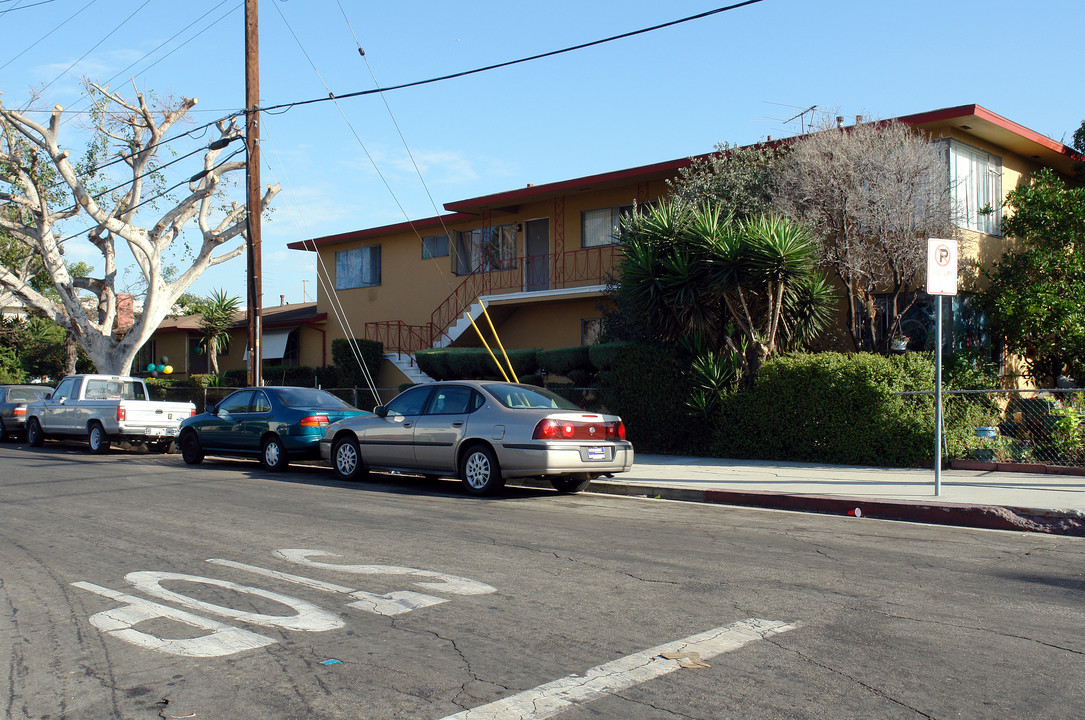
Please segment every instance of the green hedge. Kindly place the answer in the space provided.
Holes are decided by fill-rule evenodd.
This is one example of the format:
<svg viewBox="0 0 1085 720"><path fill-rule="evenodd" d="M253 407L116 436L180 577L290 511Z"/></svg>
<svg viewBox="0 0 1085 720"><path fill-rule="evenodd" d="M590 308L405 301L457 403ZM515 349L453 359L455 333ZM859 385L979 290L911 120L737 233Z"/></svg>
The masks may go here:
<svg viewBox="0 0 1085 720"><path fill-rule="evenodd" d="M589 356L590 346L576 346L564 348L538 351L537 356L539 367L549 373L568 377L570 372L581 371L593 371Z"/></svg>
<svg viewBox="0 0 1085 720"><path fill-rule="evenodd" d="M707 436L703 423L692 424L685 402L689 391L686 375L688 368L684 367L675 348L661 345L641 345L626 343L619 347L611 346L598 353L599 345L593 346L590 353L594 363L598 357L604 367L599 374L602 405L611 412L621 416L626 426L627 436L637 450L652 453L707 453L709 448L697 441Z"/></svg>
<svg viewBox="0 0 1085 720"><path fill-rule="evenodd" d="M340 338L332 341L331 345L333 366L338 372L335 385L345 387L367 387L369 384L348 339ZM351 342L355 343L363 363L375 383L377 379L384 354L383 344L377 341L356 338Z"/></svg>
<svg viewBox="0 0 1085 720"><path fill-rule="evenodd" d="M418 351L415 355L419 368L428 375L436 380L481 379L503 379L489 352L484 348L433 348ZM524 378L535 374L538 368L537 349L508 350L508 356L517 377ZM495 354L504 365L504 358L498 349Z"/></svg>
<svg viewBox="0 0 1085 720"><path fill-rule="evenodd" d="M900 396L897 392L930 390L933 386L933 366L929 358L919 353L887 356L864 353L858 354L820 353L776 358L763 365L753 388L740 390L725 399L714 424L711 454L724 457L883 466L917 466L930 463L933 454L934 432L933 396Z"/></svg>

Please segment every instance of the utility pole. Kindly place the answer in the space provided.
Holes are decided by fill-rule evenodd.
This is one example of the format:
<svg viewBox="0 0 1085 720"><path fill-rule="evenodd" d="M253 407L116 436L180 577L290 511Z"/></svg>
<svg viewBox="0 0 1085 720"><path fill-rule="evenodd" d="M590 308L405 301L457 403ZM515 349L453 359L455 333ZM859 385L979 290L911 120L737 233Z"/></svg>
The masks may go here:
<svg viewBox="0 0 1085 720"><path fill-rule="evenodd" d="M246 143L247 155L246 169L247 257L248 281L247 285L249 364L248 380L250 385L262 386L262 286L260 166L259 147L259 49L258 26L258 0L245 0L245 14Z"/></svg>

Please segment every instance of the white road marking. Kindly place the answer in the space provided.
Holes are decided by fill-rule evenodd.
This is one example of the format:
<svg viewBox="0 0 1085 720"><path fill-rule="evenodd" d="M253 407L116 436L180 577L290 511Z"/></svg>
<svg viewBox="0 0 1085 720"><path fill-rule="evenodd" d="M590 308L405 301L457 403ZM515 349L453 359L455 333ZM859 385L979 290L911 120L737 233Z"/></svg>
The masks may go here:
<svg viewBox="0 0 1085 720"><path fill-rule="evenodd" d="M125 604L128 606L99 612L89 617L89 622L107 635L146 648L184 657L217 657L254 649L274 643L273 639L174 608L89 583L81 581L72 583L74 586ZM162 638L132 629L135 624L157 618L164 618L209 631L208 635L192 638L178 639Z"/></svg>
<svg viewBox="0 0 1085 720"><path fill-rule="evenodd" d="M636 653L592 668L582 676L573 675L489 704L448 716L441 720L541 720L552 717L570 708L626 689L680 669L679 661L660 657L664 653L696 652L705 660L720 654L736 650L754 641L795 629L798 625L759 619L748 619Z"/></svg>
<svg viewBox="0 0 1085 720"><path fill-rule="evenodd" d="M258 588L241 585L229 581L179 573L152 571L140 571L127 574L125 580L146 593L191 608L259 625L286 629L318 632L342 628L346 622L335 614L307 601ZM284 604L296 610L296 615L279 616L238 610L199 600L162 587L161 582L172 580L200 583L258 596Z"/></svg>
<svg viewBox="0 0 1085 720"><path fill-rule="evenodd" d="M383 595L376 594L360 590L350 593L351 597L360 598L355 602L349 603L350 606L380 615L387 616L402 614L417 609L447 602L446 598L440 598L410 591L396 591Z"/></svg>
<svg viewBox="0 0 1085 720"><path fill-rule="evenodd" d="M414 584L434 591L460 595L478 595L496 592L496 588L480 582L466 578L437 572L397 566L381 565L345 565L311 560L309 556L319 556L340 557L335 553L327 551L307 549L280 549L274 551L273 555L292 562L313 567L355 574L372 575L413 575L432 579L436 582L415 582Z"/></svg>
<svg viewBox="0 0 1085 720"><path fill-rule="evenodd" d="M315 589L344 594L359 600L347 605L384 616L401 614L413 610L447 602L447 599L440 598L411 591L397 591L381 595L362 590L355 590L351 588L306 577L223 559L212 559L206 562L248 571L263 576L295 583Z"/></svg>

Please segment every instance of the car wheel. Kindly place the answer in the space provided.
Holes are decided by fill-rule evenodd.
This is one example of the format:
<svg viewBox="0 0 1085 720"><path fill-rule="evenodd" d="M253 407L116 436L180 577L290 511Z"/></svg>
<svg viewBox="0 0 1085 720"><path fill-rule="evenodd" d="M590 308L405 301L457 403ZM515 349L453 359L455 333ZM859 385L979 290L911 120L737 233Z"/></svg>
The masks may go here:
<svg viewBox="0 0 1085 720"><path fill-rule="evenodd" d="M108 437L100 423L94 422L89 426L88 435L88 442L90 451L95 454L104 454L109 450L110 444Z"/></svg>
<svg viewBox="0 0 1085 720"><path fill-rule="evenodd" d="M260 460L264 468L272 472L278 472L284 470L288 465L288 460L285 448L280 438L273 436L264 441L262 447Z"/></svg>
<svg viewBox="0 0 1085 720"><path fill-rule="evenodd" d="M44 435L39 422L37 418L30 418L27 427L27 444L33 447L38 447L42 446L44 439Z"/></svg>
<svg viewBox="0 0 1085 720"><path fill-rule="evenodd" d="M554 476L550 478L550 483L559 493L568 494L580 492L584 490L590 485L592 478L586 475L576 474L578 475L566 475Z"/></svg>
<svg viewBox="0 0 1085 720"><path fill-rule="evenodd" d="M355 438L348 435L335 441L332 450L332 464L336 475L339 479L348 481L361 480L368 478L368 472L361 457L360 448Z"/></svg>
<svg viewBox="0 0 1085 720"><path fill-rule="evenodd" d="M178 442L182 458L186 464L193 465L200 464L204 458L204 454L197 435L194 431L190 431L181 435Z"/></svg>
<svg viewBox="0 0 1085 720"><path fill-rule="evenodd" d="M169 454L173 446L173 440L169 440L167 441L155 443L152 445L152 449L156 452L163 454Z"/></svg>
<svg viewBox="0 0 1085 720"><path fill-rule="evenodd" d="M491 449L484 445L474 445L465 452L460 463L460 479L468 493L480 496L493 494L504 486L504 479L501 475L500 468L496 457Z"/></svg>

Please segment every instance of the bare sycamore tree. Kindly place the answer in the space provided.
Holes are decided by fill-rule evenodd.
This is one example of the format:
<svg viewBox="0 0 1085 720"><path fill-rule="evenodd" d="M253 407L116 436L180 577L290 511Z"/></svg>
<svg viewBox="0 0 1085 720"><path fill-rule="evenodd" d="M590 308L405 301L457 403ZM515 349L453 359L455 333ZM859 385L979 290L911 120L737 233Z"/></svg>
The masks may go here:
<svg viewBox="0 0 1085 720"><path fill-rule="evenodd" d="M187 181L162 191L165 165L155 159L169 145L163 141L168 130L184 119L196 102L195 98L156 105L137 92L134 102L91 82L87 90L97 98L93 136L84 160L77 164L59 142L63 109L56 105L45 125L28 117L33 113L0 107L0 237L10 244L8 256L19 262L0 262L0 288L21 300L32 311L49 318L71 332L101 373L128 374L135 356L177 300L205 270L240 255L244 243L233 243L245 234L246 210L235 202L226 206L220 187L226 175L245 169L245 160L220 159L221 152L241 136L233 118L214 122L218 137L203 150L203 170ZM130 252L145 281L141 313L127 331L113 331L117 316L118 242ZM94 277L73 277L63 259L65 243L90 242L102 256L101 273ZM198 247L188 247L191 263L168 280L168 251L190 223L202 239ZM35 289L29 280L39 267L45 271L59 297L58 301ZM74 221L90 224L81 237L60 238L58 223ZM123 181L106 188L115 177L102 171L105 156L118 158L109 165L123 168ZM156 213L150 229L137 223L137 211ZM280 187L269 187L262 198L261 212L267 208ZM179 197L169 191L183 186Z"/></svg>
<svg viewBox="0 0 1085 720"><path fill-rule="evenodd" d="M823 239L822 260L834 271L846 290L848 331L857 350L880 350L889 339L878 328L899 329L900 320L916 301L916 289L926 268L927 237L951 237L954 231L947 161L941 148L921 132L895 121L867 123L846 128L821 129L796 141L782 160L778 203L783 213L806 221ZM884 325L879 324L877 295L888 295Z"/></svg>

